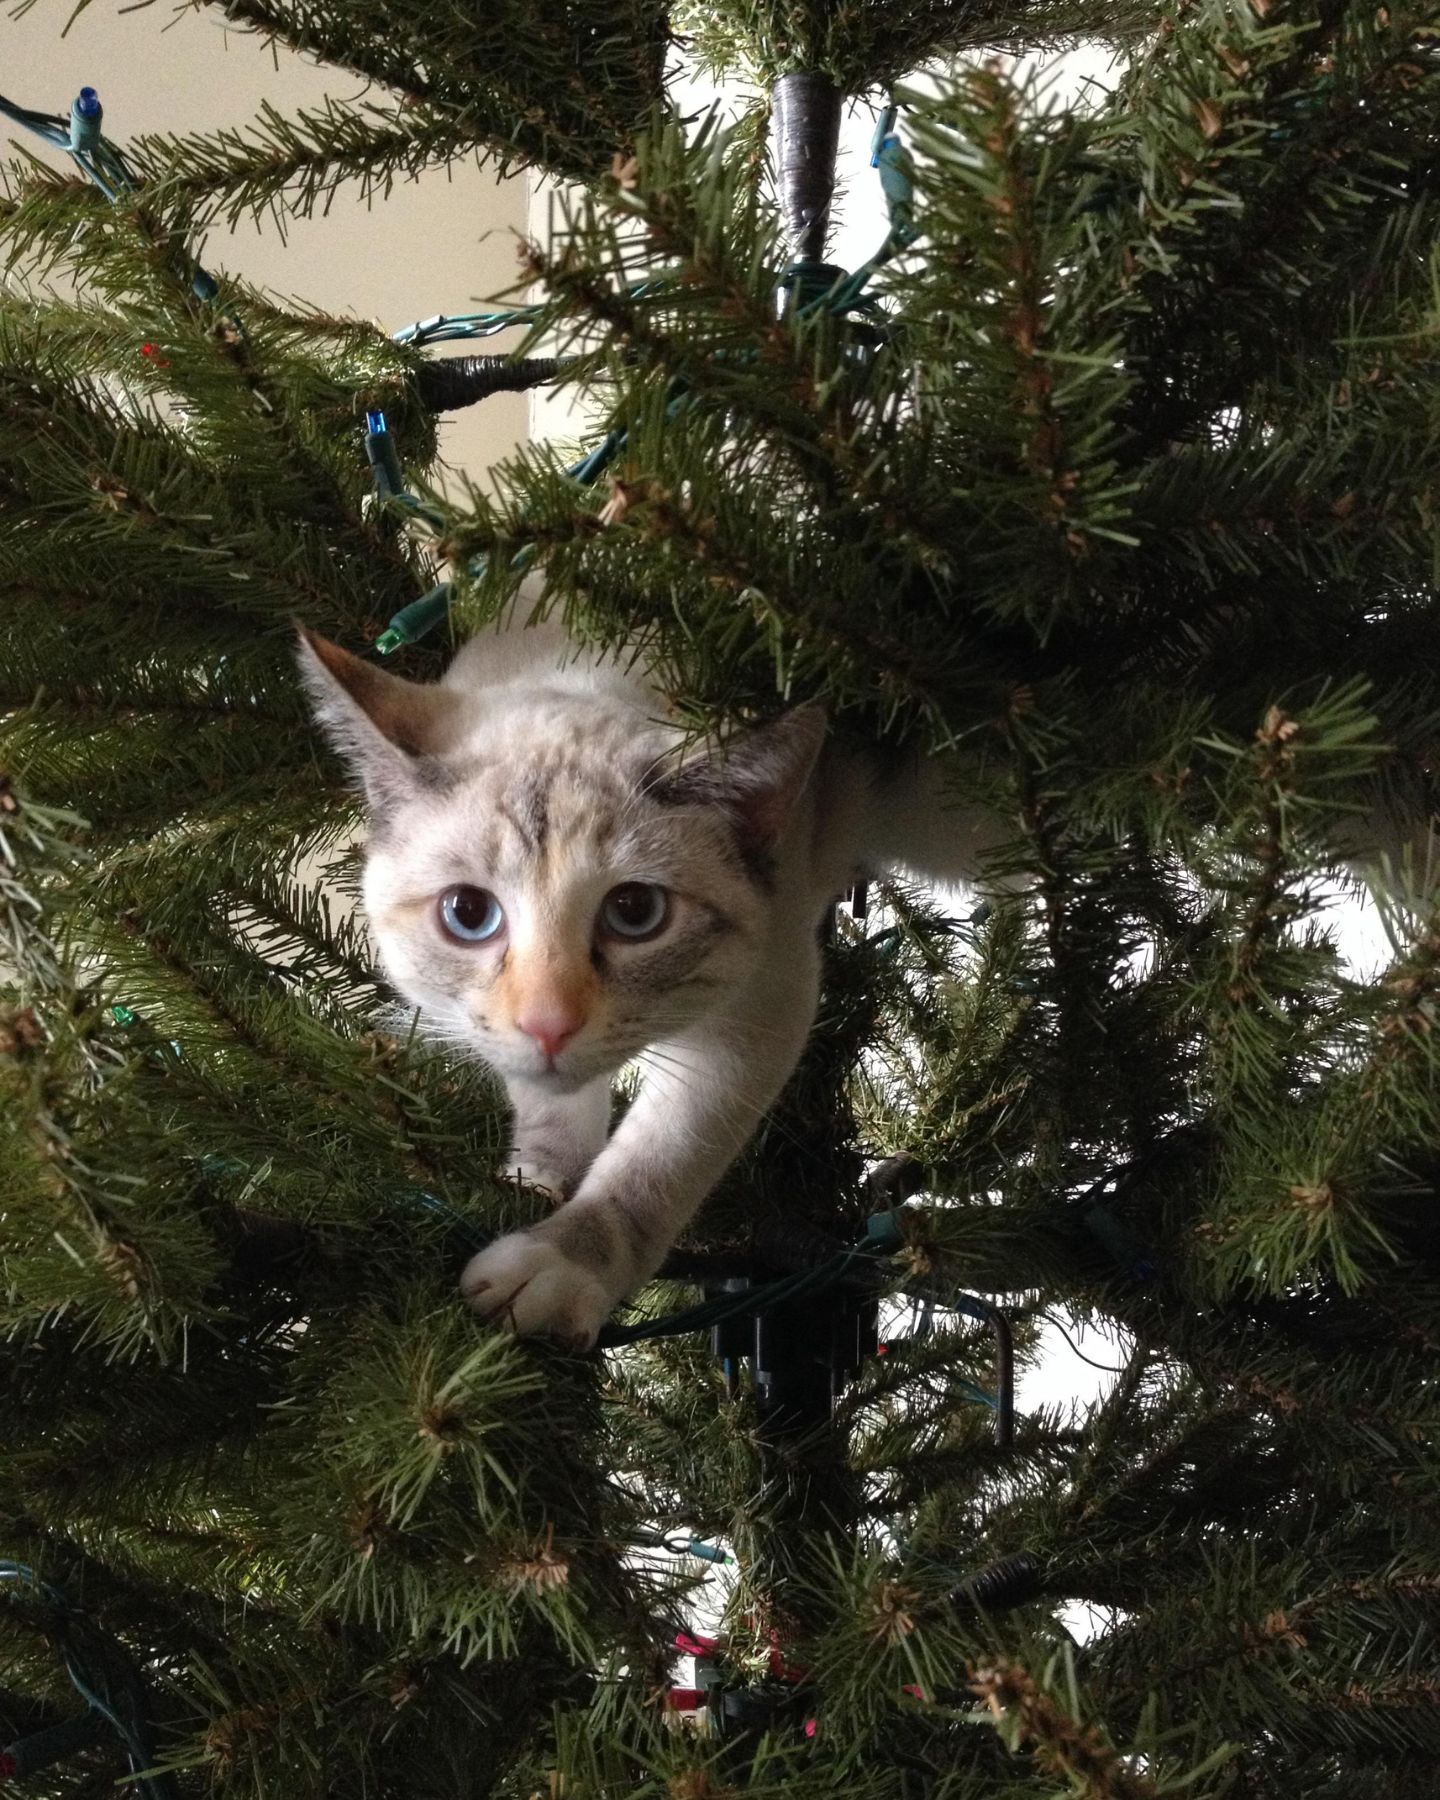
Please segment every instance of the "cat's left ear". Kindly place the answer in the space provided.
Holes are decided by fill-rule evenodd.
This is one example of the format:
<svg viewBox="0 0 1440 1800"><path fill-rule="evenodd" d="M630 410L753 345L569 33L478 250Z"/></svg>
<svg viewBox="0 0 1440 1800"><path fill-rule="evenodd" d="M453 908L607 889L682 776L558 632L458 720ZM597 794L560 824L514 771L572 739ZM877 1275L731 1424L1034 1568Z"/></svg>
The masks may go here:
<svg viewBox="0 0 1440 1800"><path fill-rule="evenodd" d="M436 754L452 740L460 695L443 685L414 683L391 674L359 658L303 626L297 624L299 669L316 717L329 739L362 783L372 811L411 796L424 785Z"/></svg>
<svg viewBox="0 0 1440 1800"><path fill-rule="evenodd" d="M733 736L720 749L687 757L678 767L659 776L650 789L662 803L714 805L724 809L735 825L743 847L750 852L768 852L777 841L811 773L826 735L826 716L822 706L811 703L797 707L766 724Z"/></svg>

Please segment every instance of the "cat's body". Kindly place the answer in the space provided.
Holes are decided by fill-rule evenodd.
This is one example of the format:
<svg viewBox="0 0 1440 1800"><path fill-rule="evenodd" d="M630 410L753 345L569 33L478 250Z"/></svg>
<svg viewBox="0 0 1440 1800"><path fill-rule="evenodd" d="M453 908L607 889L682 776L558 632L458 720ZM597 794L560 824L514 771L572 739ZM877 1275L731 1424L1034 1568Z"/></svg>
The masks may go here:
<svg viewBox="0 0 1440 1800"><path fill-rule="evenodd" d="M917 762L889 773L826 742L821 712L804 706L715 749L691 745L643 679L576 649L555 626L513 626L472 639L436 686L411 685L307 636L301 664L322 720L362 775L373 811L364 902L387 973L431 1030L484 1060L503 1078L515 1110L512 1164L525 1178L568 1198L548 1220L479 1252L463 1273L462 1290L479 1311L507 1318L516 1330L589 1343L619 1298L651 1274L793 1071L817 1010L820 925L833 899L860 874L901 867L942 882L974 874L981 820L945 805L943 762ZM611 1077L632 1058L643 1067L641 1092L608 1138Z"/></svg>

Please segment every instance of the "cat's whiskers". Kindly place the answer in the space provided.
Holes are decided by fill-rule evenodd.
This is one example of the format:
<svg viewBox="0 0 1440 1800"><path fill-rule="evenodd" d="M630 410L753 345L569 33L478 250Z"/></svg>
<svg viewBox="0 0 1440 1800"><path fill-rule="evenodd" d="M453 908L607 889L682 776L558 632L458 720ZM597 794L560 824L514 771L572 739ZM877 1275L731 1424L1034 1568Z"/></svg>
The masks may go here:
<svg viewBox="0 0 1440 1800"><path fill-rule="evenodd" d="M694 1060L685 1057L672 1050L667 1050L655 1045L640 1045L625 1060L648 1064L656 1068L674 1069L687 1074L694 1074L699 1066Z"/></svg>
<svg viewBox="0 0 1440 1800"><path fill-rule="evenodd" d="M697 1018L689 1013L668 1020L652 1015L653 1037L663 1043L668 1032L677 1032L694 1026L700 1035L705 1035L707 1020L703 1017ZM748 1043L763 1041L782 1041L790 1035L786 1024L771 1024L763 1021L747 1019L745 1023L745 1037Z"/></svg>

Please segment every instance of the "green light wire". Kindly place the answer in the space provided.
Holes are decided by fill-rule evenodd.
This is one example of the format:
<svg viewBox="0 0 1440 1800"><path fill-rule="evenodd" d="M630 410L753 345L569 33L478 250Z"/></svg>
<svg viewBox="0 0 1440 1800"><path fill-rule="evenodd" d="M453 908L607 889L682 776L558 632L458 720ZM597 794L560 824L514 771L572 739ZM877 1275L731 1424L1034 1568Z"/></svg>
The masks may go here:
<svg viewBox="0 0 1440 1800"><path fill-rule="evenodd" d="M90 183L99 189L111 204L118 204L124 194L137 194L142 187L129 168L120 150L100 133L103 114L95 89L84 87L65 119L21 107L0 94L0 113L53 147L65 150ZM191 288L196 297L206 302L215 300L221 291L218 282L194 259ZM244 336L242 323L232 312L224 315L237 332Z"/></svg>
<svg viewBox="0 0 1440 1800"><path fill-rule="evenodd" d="M139 1675L120 1643L109 1638L72 1603L64 1590L40 1577L30 1565L0 1557L0 1581L15 1581L31 1587L58 1616L61 1659L72 1685L88 1708L109 1724L123 1744L139 1792L153 1800L177 1800L173 1779L167 1774L149 1775L143 1773L154 1761L148 1738L149 1721L136 1711L137 1696L144 1697ZM86 1667L72 1639L80 1635L76 1628L82 1625L93 1641L122 1658L133 1716L127 1717L115 1702L109 1682Z"/></svg>

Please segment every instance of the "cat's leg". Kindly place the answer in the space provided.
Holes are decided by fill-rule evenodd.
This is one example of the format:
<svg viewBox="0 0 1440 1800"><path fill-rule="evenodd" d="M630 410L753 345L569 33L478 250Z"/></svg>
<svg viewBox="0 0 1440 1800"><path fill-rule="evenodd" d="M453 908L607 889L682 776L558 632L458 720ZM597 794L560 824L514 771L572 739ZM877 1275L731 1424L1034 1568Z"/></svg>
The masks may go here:
<svg viewBox="0 0 1440 1800"><path fill-rule="evenodd" d="M531 1185L549 1190L559 1198L572 1196L606 1141L611 1109L611 1081L607 1075L569 1094L558 1094L538 1084L511 1079L506 1088L514 1111L506 1173Z"/></svg>
<svg viewBox="0 0 1440 1800"><path fill-rule="evenodd" d="M578 1345L589 1344L620 1298L657 1270L669 1247L748 1139L796 1065L816 1012L820 953L809 922L774 949L732 1001L682 1035L655 1046L647 1058L643 1089L591 1166L570 1203L528 1231L508 1235L474 1256L461 1277L462 1292L481 1314L506 1320L519 1334L550 1334Z"/></svg>

